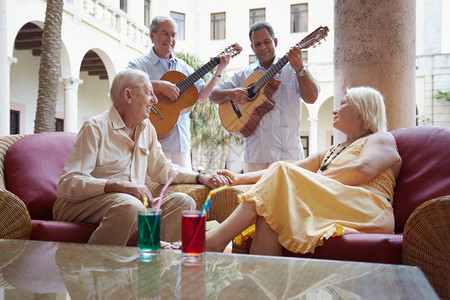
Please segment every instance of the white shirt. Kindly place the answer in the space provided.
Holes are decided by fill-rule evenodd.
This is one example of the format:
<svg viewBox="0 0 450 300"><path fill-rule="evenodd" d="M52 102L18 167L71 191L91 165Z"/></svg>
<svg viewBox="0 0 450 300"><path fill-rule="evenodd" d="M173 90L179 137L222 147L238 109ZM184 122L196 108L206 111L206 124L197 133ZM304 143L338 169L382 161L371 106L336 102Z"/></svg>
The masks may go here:
<svg viewBox="0 0 450 300"><path fill-rule="evenodd" d="M158 57L153 49L148 53L136 58L128 64L128 68L141 70L147 73L151 80L160 80L163 75L169 71L179 71L187 76L191 75L195 70L182 60L177 58L172 53L172 58L170 59L169 64L162 58ZM174 129L167 138L160 140L164 152L190 152L190 124L189 113L180 114L180 115ZM195 83L196 87L199 93L205 84L202 78Z"/></svg>
<svg viewBox="0 0 450 300"><path fill-rule="evenodd" d="M110 109L96 116L85 122L80 130L75 144L68 159L57 187L58 196L67 201L76 202L104 194L105 183L110 179L117 179L126 180L141 185L145 183L146 172L152 181L162 184L166 183L170 177L174 177L174 183L194 183L196 174L170 162L164 155L157 139L156 131L148 118L136 128L134 141L128 137L128 130L118 112L113 105Z"/></svg>
<svg viewBox="0 0 450 300"><path fill-rule="evenodd" d="M276 104L275 108L263 116L258 126L252 135L244 139L243 160L246 163L269 163L281 160L299 160L304 158L304 153L300 137L300 130L302 99L296 74L294 69L288 63L274 76L274 80L281 81L277 91L273 94L273 99ZM251 65L238 71L228 80L219 85L218 88L224 90L239 87L243 85L245 81L253 72L258 71L264 74L268 71L256 61ZM280 58L276 57L274 61L274 65ZM319 87L310 74L309 74L315 83L319 91Z"/></svg>

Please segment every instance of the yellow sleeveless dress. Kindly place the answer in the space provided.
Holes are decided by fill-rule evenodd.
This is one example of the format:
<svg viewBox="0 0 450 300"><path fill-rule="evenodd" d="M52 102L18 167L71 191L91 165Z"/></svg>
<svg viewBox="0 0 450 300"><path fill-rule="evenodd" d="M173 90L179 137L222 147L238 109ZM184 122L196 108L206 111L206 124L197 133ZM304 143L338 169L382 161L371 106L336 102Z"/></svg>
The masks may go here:
<svg viewBox="0 0 450 300"><path fill-rule="evenodd" d="M394 219L392 205L393 191L395 184L395 179L392 169L387 169L365 184L357 186L346 185L321 175L358 158L361 150L367 141L367 137L354 142L332 160L325 172L319 171L315 173L286 162L277 162L272 164L261 179L254 186L249 192L241 195L241 200L255 202L258 215L263 216L272 229L279 234L278 241L288 250L301 253L314 252L315 247L323 245L324 239L345 234L368 233L394 233ZM245 231L236 239L238 243L254 234L254 225ZM333 146L328 149L325 158L331 150Z"/></svg>

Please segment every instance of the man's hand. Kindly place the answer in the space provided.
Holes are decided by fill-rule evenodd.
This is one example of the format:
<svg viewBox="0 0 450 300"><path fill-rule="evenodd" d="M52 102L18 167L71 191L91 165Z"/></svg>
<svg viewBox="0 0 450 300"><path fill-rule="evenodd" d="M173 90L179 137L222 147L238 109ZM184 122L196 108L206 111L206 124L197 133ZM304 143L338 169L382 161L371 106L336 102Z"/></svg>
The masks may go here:
<svg viewBox="0 0 450 300"><path fill-rule="evenodd" d="M178 87L174 84L168 81L163 80L159 80L157 81L152 81L152 83L154 87L155 92L161 93L172 101L175 101L178 97L180 93L180 91Z"/></svg>
<svg viewBox="0 0 450 300"><path fill-rule="evenodd" d="M239 104L244 104L247 102L248 96L248 91L246 87L238 87L240 88L236 88L228 90L227 92L229 99Z"/></svg>
<svg viewBox="0 0 450 300"><path fill-rule="evenodd" d="M143 202L145 196L147 199L148 207L152 207L153 199L151 194L146 185L137 185L131 182L127 181L114 179L110 179L106 184L104 190L106 193L113 192L118 192L130 194L138 199Z"/></svg>
<svg viewBox="0 0 450 300"><path fill-rule="evenodd" d="M217 174L222 176L226 177L228 181L229 181L231 186L238 185L240 184L239 179L239 175L228 170L224 169L225 170L221 170L217 171Z"/></svg>
<svg viewBox="0 0 450 300"><path fill-rule="evenodd" d="M228 52L227 54L221 54L217 57L220 59L220 62L215 73L217 76L221 75L223 71L229 63L231 58L231 56Z"/></svg>
<svg viewBox="0 0 450 300"><path fill-rule="evenodd" d="M288 59L291 66L296 72L298 72L302 69L304 68L303 62L302 59L302 55L301 50L299 46L293 46L295 47L291 47L289 51L287 52L286 57Z"/></svg>
<svg viewBox="0 0 450 300"><path fill-rule="evenodd" d="M199 178L199 181L206 186L212 189L225 185L230 185L231 181L225 176L217 174L212 175L210 174L201 174Z"/></svg>

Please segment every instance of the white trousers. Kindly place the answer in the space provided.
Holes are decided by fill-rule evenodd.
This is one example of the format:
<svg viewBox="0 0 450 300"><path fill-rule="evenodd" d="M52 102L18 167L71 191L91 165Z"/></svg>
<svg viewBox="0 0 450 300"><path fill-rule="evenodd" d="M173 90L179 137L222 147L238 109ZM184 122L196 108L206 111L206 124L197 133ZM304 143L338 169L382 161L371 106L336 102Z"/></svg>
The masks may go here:
<svg viewBox="0 0 450 300"><path fill-rule="evenodd" d="M75 222L81 222L99 224L98 228L94 231L87 243L94 244L100 244L124 246L137 227L138 221L138 214L144 211L144 206L140 200L131 195L123 193L107 193L100 196L95 197L79 202L69 202L58 198L55 203L53 209L54 220L58 221ZM171 242L181 240L181 212L184 210L191 210L196 209L196 203L189 195L182 193L174 193L164 197L161 203L161 240ZM158 198L154 198L153 206L156 207Z"/></svg>

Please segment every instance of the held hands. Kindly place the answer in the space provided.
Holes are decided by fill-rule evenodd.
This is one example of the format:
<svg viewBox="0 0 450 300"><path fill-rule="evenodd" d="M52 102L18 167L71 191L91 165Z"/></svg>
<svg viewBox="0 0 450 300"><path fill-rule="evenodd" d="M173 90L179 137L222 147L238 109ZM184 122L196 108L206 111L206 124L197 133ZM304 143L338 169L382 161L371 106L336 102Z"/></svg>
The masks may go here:
<svg viewBox="0 0 450 300"><path fill-rule="evenodd" d="M207 174L201 174L199 178L199 181L206 186L207 186L212 189L225 185L231 185L231 181L230 181L229 177L219 174L213 174L215 175Z"/></svg>
<svg viewBox="0 0 450 300"><path fill-rule="evenodd" d="M227 178L229 182L229 185L233 186L236 185L242 184L240 181L239 174L234 173L228 170L224 169L225 170L221 170L217 171L217 174L223 176Z"/></svg>
<svg viewBox="0 0 450 300"><path fill-rule="evenodd" d="M304 67L303 63L302 58L301 48L298 46L293 46L295 47L291 47L289 51L286 54L287 59L288 59L291 66L296 72L299 72Z"/></svg>

